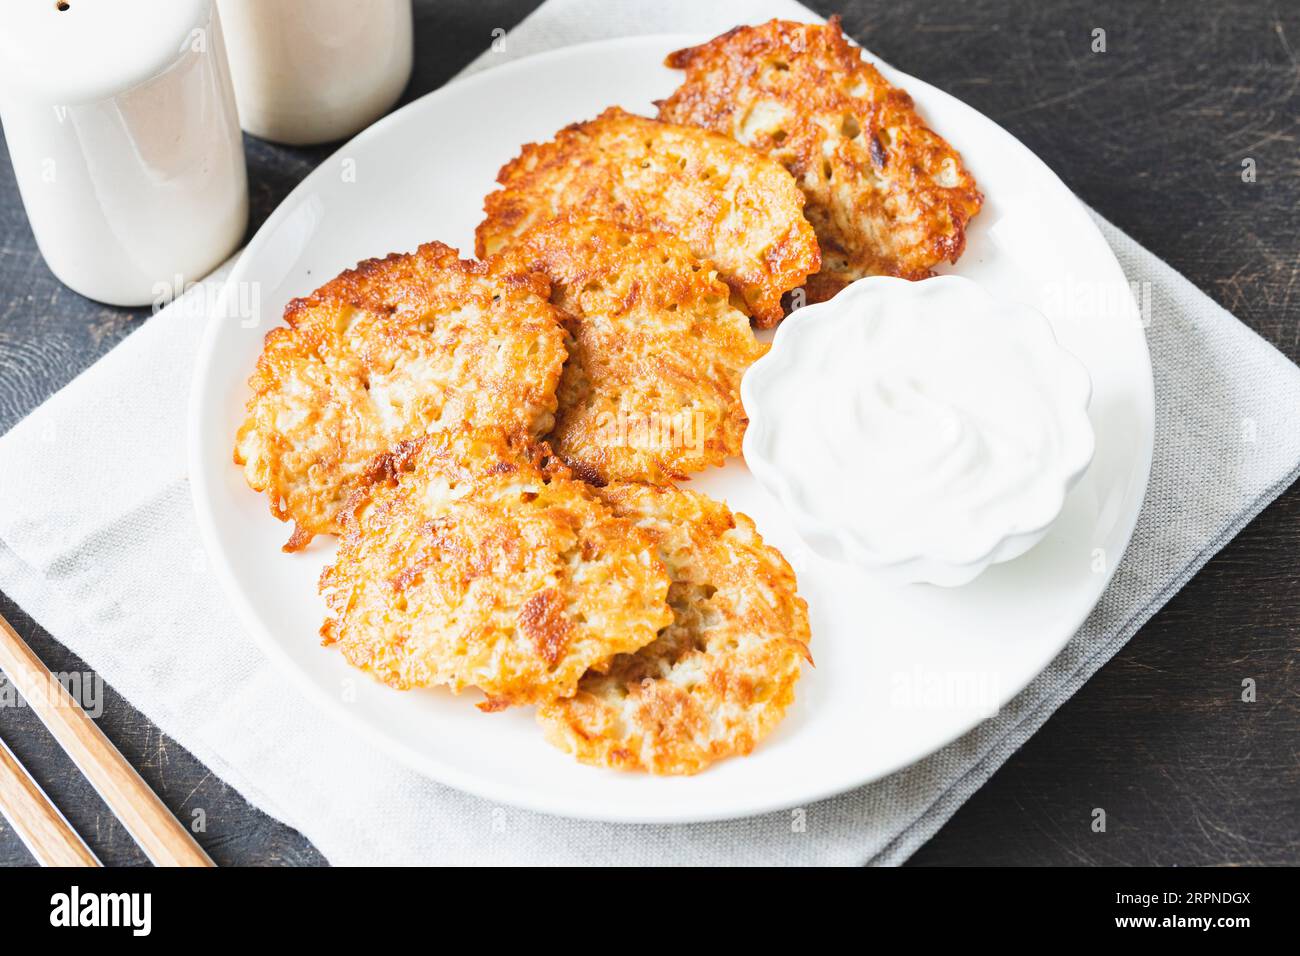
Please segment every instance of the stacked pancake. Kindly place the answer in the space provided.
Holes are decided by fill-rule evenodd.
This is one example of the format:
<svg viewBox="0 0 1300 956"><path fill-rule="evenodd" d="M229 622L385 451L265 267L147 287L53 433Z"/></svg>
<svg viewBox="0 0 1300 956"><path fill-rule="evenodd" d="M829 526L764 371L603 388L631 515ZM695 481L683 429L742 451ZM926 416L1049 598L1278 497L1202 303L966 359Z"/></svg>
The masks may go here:
<svg viewBox="0 0 1300 956"><path fill-rule="evenodd" d="M789 565L744 515L676 483L740 453L746 421L739 397L740 377L766 349L752 330L777 324L796 289L820 297L862 274L924 275L941 258L955 258L979 197L958 158L841 36L837 22L821 27L775 22L738 30L668 60L687 70L687 81L652 120L613 108L524 151L501 171L470 261L440 242L357 266L286 308L286 325L268 335L234 454L252 488L269 494L273 515L295 523L286 550L300 550L322 533L340 536L338 555L320 578L330 611L320 635L351 663L395 688L478 689L483 711L533 704L547 739L589 765L666 774L691 774L724 757L748 753L782 720L808 654L808 614Z"/></svg>

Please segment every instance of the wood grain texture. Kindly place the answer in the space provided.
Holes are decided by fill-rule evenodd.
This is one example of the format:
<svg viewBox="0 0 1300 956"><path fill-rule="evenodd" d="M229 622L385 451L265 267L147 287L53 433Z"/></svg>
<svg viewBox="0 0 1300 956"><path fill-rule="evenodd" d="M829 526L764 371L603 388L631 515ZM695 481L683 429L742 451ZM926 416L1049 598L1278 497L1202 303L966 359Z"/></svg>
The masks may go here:
<svg viewBox="0 0 1300 956"><path fill-rule="evenodd" d="M99 861L6 745L0 740L0 813L32 855L42 866L59 867L99 867Z"/></svg>
<svg viewBox="0 0 1300 956"><path fill-rule="evenodd" d="M843 12L848 30L887 61L946 90L995 119L1045 160L1078 195L1167 261L1293 359L1300 358L1300 254L1294 210L1300 207L1300 64L1300 6L1266 0L1166 3L971 0L943 3L844 0L811 4L822 13ZM1293 488L1255 520L1020 750L913 860L914 864L1235 864L1300 862L1300 674L1300 494ZM36 254L5 155L0 158L0 431L133 330L145 314L90 304L57 284ZM314 864L323 860L304 838L253 809L108 689L100 724L168 805L184 820L201 810L207 825L199 840L219 864ZM0 709L0 732L106 864L143 862L138 850L26 709ZM417 0L417 69L407 99L435 88L535 6L531 0ZM254 227L329 150L290 150L249 139ZM55 670L85 670L79 661L0 596L0 610ZM19 839L0 824L0 864L31 862ZM1257 702L1240 702L1241 679L1257 680ZM1092 809L1107 810L1107 833L1091 832ZM1241 182L1241 159L1256 160L1257 183ZM1092 29L1106 29L1107 53L1091 52Z"/></svg>
<svg viewBox="0 0 1300 956"><path fill-rule="evenodd" d="M0 668L27 704L147 856L157 866L211 867L213 863L100 729L64 685L49 671L7 620L0 616Z"/></svg>

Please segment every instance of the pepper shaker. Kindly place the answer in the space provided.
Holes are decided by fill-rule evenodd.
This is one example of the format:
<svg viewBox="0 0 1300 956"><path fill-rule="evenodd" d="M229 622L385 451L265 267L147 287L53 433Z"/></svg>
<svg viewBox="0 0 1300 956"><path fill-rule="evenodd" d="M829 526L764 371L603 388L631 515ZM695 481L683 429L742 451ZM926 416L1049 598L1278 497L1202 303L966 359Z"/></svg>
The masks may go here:
<svg viewBox="0 0 1300 956"><path fill-rule="evenodd" d="M239 125L219 20L212 0L6 0L0 6L0 116L23 202L39 247L50 268L62 282L89 298L121 307L158 303L162 288L199 279L226 258L243 238L248 216L247 179Z"/></svg>
<svg viewBox="0 0 1300 956"><path fill-rule="evenodd" d="M265 0L219 0L241 123L248 133L274 142L293 145L316 144L338 140L358 132L388 111L400 96L410 78L413 62L413 17L411 0L292 0L278 3Z"/></svg>

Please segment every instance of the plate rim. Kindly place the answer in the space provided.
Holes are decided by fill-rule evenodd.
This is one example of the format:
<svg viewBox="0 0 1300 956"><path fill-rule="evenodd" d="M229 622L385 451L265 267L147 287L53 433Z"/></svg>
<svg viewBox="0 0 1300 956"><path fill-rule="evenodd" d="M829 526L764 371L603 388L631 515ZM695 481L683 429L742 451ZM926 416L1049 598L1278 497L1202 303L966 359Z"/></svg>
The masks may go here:
<svg viewBox="0 0 1300 956"><path fill-rule="evenodd" d="M611 823L646 824L685 824L741 819L814 803L865 786L919 763L968 734L988 717L973 717L948 737L923 752L887 764L870 775L847 784L839 780L812 788L797 800L790 797L738 799L734 806L702 811L675 806L664 813L645 810L623 813L618 805L599 804L574 811L572 800L496 783L406 745L325 691L271 634L239 584L219 539L204 458L202 420L216 350L231 295L250 263L325 168L357 144L380 135L429 102L479 84L484 78L522 71L540 62L577 57L591 49L622 46L693 45L709 38L705 34L672 32L600 39L538 52L450 81L390 113L338 146L302 179L273 210L239 254L216 296L197 350L187 408L187 467L191 497L202 544L215 574L242 627L261 652L294 683L309 701L407 768L431 780L475 796L551 816ZM1155 440L1154 377L1146 334L1138 333L1146 387L1137 395L1146 439L1142 443L1138 486L1128 513L1114 524L1124 540L1118 555L1108 564L1097 596L1027 679L1007 693L999 711L1024 691L1063 650L1102 599L1129 548L1149 487ZM1128 280L1121 265L1080 199L1035 152L987 115L935 86L892 67L864 47L870 61L881 68L891 82L906 89L922 87L959 108L976 114L1044 171L1076 205L1083 221L1102 244L1119 275ZM1141 330L1140 315L1130 289L1122 304Z"/></svg>

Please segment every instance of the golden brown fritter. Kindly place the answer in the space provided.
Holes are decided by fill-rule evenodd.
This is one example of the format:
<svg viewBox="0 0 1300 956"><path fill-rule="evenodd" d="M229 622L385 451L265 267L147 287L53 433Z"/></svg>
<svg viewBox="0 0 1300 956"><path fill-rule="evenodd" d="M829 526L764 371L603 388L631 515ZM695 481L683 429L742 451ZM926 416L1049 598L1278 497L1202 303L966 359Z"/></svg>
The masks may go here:
<svg viewBox="0 0 1300 956"><path fill-rule="evenodd" d="M567 361L560 380L555 426L547 439L560 457L586 477L596 481L635 480L662 483L739 455L747 420L739 395L740 380L748 367L767 350L753 335L748 318L729 303L729 290L710 261L697 259L680 239L664 234L628 230L611 223L574 217L555 220L526 232L506 252L520 269L539 271L552 279L552 302L568 315Z"/></svg>
<svg viewBox="0 0 1300 956"><path fill-rule="evenodd" d="M549 285L544 277L459 259L455 249L433 242L413 253L366 261L329 282L308 297L293 300L285 310L286 325L270 332L250 383L253 392L233 455L253 490L268 492L274 516L297 523L286 550L300 550L317 534L340 532L337 514L349 496L367 481L377 458L401 441L464 422L540 435L552 427L556 389L565 355L558 312L548 303Z"/></svg>
<svg viewBox="0 0 1300 956"><path fill-rule="evenodd" d="M671 488L624 484L603 488L601 494L617 514L630 518L653 537L673 579L668 598L674 621L653 643L635 653L617 656L604 672L589 672L582 680L575 696L545 704L537 714L548 740L585 763L622 770L643 770L658 774L691 774L728 755L746 754L777 725L792 702L809 638L806 603L797 595L794 573L779 552L763 543L750 518L702 495Z"/></svg>
<svg viewBox="0 0 1300 956"><path fill-rule="evenodd" d="M648 535L627 518L615 516L591 487L547 460L548 451L484 431L449 429L401 446L384 461L389 480L377 482L353 500L336 561L322 573L320 584L333 615L320 630L324 643L337 645L349 662L397 689L446 684L454 693L473 685L487 694L486 710L571 696L584 671L648 644L672 618L665 602L670 581Z"/></svg>
<svg viewBox="0 0 1300 956"><path fill-rule="evenodd" d="M571 212L622 223L628 227L677 235L697 257L711 259L761 327L772 326L782 318L781 295L801 284L820 264L814 232L802 215L803 197L790 175L777 163L726 138L691 127L680 127L635 115L613 107L593 120L564 128L551 142L525 145L520 155L497 174L502 188L485 198L486 218L475 233L478 256L496 253L533 226Z"/></svg>
<svg viewBox="0 0 1300 956"><path fill-rule="evenodd" d="M674 123L697 125L729 136L780 161L793 174L808 199L805 214L816 230L822 253L821 271L807 283L809 302L826 299L852 280L873 274L922 279L941 261L955 262L964 249L966 223L978 212L983 199L956 150L923 123L907 93L890 85L843 34L837 16L824 26L776 20L754 27L739 27L702 45L671 53L666 65L687 71L685 81L660 107L659 118Z"/></svg>

